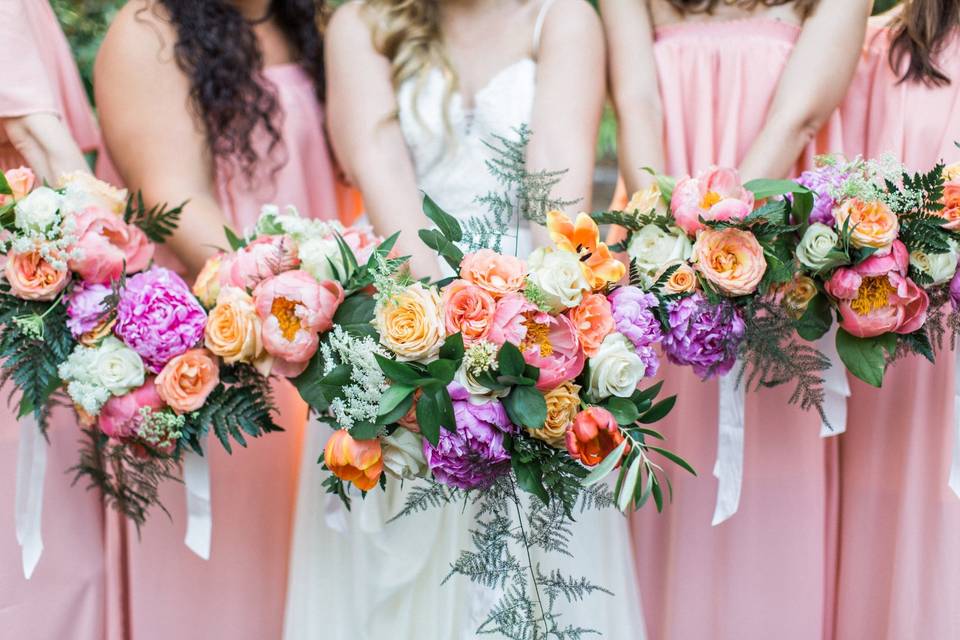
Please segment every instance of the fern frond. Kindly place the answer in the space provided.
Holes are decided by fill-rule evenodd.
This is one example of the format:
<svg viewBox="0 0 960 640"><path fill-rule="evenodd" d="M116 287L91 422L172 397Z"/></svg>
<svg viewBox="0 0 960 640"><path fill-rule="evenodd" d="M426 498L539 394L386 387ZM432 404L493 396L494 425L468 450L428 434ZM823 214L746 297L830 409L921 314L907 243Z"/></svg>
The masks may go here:
<svg viewBox="0 0 960 640"><path fill-rule="evenodd" d="M140 228L149 239L156 243L162 243L174 233L186 202L172 208L168 208L166 203L159 204L146 208L141 192L137 191L128 200L124 213L124 221Z"/></svg>

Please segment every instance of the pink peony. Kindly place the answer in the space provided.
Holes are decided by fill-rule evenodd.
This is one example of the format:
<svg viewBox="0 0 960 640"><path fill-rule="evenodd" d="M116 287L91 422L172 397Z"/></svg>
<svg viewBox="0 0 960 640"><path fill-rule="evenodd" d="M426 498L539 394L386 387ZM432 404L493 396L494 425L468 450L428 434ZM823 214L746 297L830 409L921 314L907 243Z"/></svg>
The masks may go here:
<svg viewBox="0 0 960 640"><path fill-rule="evenodd" d="M366 224L359 224L348 227L342 231L340 235L347 245L351 248L358 263L362 265L368 261L373 252L384 240L375 234L371 226Z"/></svg>
<svg viewBox="0 0 960 640"><path fill-rule="evenodd" d="M85 281L93 283L108 283L118 279L123 275L125 266L127 274L137 273L144 270L149 264L154 254L154 246L140 229L135 226L124 223L122 219L113 213L91 208L75 215L77 242L74 246L79 256L70 261L70 269L75 272Z"/></svg>
<svg viewBox="0 0 960 640"><path fill-rule="evenodd" d="M526 320L525 314L536 311L536 306L526 299L524 295L516 293L506 295L498 300L487 339L491 342L499 346L506 342L519 345L526 335L526 328L524 324Z"/></svg>
<svg viewBox="0 0 960 640"><path fill-rule="evenodd" d="M98 422L100 430L109 437L116 438L126 438L134 436L141 421L140 408L149 407L154 410L162 408L164 404L157 391L153 379L149 378L144 385L122 396L113 396L104 405L99 415Z"/></svg>
<svg viewBox="0 0 960 640"><path fill-rule="evenodd" d="M254 302L258 315L262 321L262 339L265 350L275 358L272 371L285 377L294 377L303 371L319 346L319 333L331 329L333 316L344 298L344 292L340 284L334 281L319 282L305 271L292 270L264 279L253 292Z"/></svg>
<svg viewBox="0 0 960 640"><path fill-rule="evenodd" d="M745 218L752 211L754 204L754 195L742 186L737 170L712 167L693 178L689 177L683 178L676 184L671 201L671 210L677 223L687 234L692 236L704 226L699 222L700 217L709 221L716 221Z"/></svg>
<svg viewBox="0 0 960 640"><path fill-rule="evenodd" d="M540 391L548 391L578 376L583 370L585 363L585 355L577 335L576 329L570 319L565 315L553 316L540 312L528 313L525 323L526 334L519 346L527 363L541 370L537 386Z"/></svg>
<svg viewBox="0 0 960 640"><path fill-rule="evenodd" d="M263 236L235 253L223 258L219 272L220 284L232 286L246 290L253 289L262 281L278 274L295 269L299 266L296 244L287 236Z"/></svg>

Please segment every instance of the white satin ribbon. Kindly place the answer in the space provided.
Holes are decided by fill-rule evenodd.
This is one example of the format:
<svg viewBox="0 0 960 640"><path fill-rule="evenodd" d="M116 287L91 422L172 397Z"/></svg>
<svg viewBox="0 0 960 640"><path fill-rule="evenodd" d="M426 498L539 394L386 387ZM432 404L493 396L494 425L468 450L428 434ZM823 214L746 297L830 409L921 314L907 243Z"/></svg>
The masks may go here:
<svg viewBox="0 0 960 640"><path fill-rule="evenodd" d="M717 459L712 473L718 480L718 490L716 506L711 525L715 526L729 519L738 510L743 476L745 408L745 385L736 383L742 364L739 359L729 373L719 378L719 399L718 440Z"/></svg>
<svg viewBox="0 0 960 640"><path fill-rule="evenodd" d="M32 413L19 420L20 429L18 451L18 464L16 477L15 516L16 537L21 549L22 567L25 579L30 579L43 551L43 546L41 530L44 483L47 461L47 444Z"/></svg>
<svg viewBox="0 0 960 640"><path fill-rule="evenodd" d="M844 365L839 356L836 346L837 325L833 324L829 332L822 337L817 343L817 348L830 360L830 368L823 373L824 383L823 387L825 392L823 407L827 420L821 422L820 437L825 438L840 435L846 431L847 425L847 400L850 396L851 392Z"/></svg>
<svg viewBox="0 0 960 640"><path fill-rule="evenodd" d="M184 458L183 472L187 506L187 524L184 542L187 547L202 559L209 560L211 547L212 525L212 511L210 481L210 470L208 457L200 455L193 451L186 451Z"/></svg>
<svg viewBox="0 0 960 640"><path fill-rule="evenodd" d="M960 344L958 344L954 354L955 365L954 369L955 379L954 404L954 432L953 453L948 484L951 490L960 498Z"/></svg>

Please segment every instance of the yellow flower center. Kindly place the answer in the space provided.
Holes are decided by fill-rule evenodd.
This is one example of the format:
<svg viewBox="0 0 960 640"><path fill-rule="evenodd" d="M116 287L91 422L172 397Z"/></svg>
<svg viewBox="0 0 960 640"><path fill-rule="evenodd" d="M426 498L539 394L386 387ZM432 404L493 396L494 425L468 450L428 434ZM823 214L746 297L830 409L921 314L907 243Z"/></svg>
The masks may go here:
<svg viewBox="0 0 960 640"><path fill-rule="evenodd" d="M296 314L297 303L286 298L276 297L273 302L271 308L271 314L277 318L281 332L286 340L291 341L295 338L297 332L301 326L300 320Z"/></svg>
<svg viewBox="0 0 960 640"><path fill-rule="evenodd" d="M548 357L553 353L553 348L549 341L549 325L536 322L532 313L527 313L523 324L526 329L526 335L520 346L520 351L525 351L535 346L539 347L539 352L542 357Z"/></svg>
<svg viewBox="0 0 960 640"><path fill-rule="evenodd" d="M716 204L722 200L722 196L716 192L712 191L708 191L704 196L700 204L700 209L709 209Z"/></svg>
<svg viewBox="0 0 960 640"><path fill-rule="evenodd" d="M864 316L876 310L887 306L889 301L889 295L895 292L895 288L890 284L888 276L881 276L863 277L857 296L851 303L851 309L859 315Z"/></svg>

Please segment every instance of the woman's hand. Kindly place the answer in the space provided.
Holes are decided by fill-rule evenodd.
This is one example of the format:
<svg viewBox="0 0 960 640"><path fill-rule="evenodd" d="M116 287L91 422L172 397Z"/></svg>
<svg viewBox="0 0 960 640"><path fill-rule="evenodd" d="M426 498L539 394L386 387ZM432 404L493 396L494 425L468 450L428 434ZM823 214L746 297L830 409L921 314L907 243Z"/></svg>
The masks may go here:
<svg viewBox="0 0 960 640"><path fill-rule="evenodd" d="M0 120L0 125L10 143L24 159L37 176L51 184L56 184L62 175L77 171L91 172L89 166L64 121L55 114L47 113L36 113L28 115Z"/></svg>

